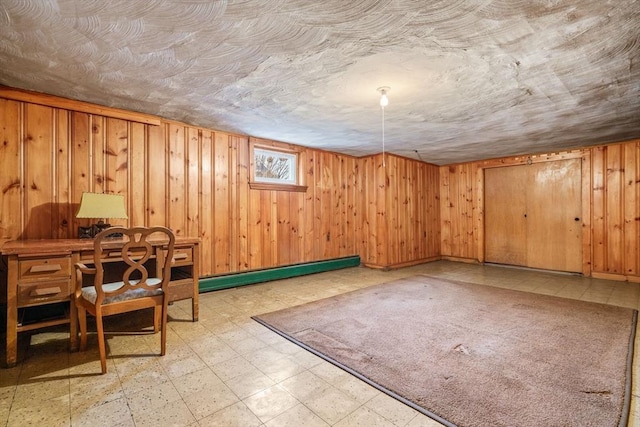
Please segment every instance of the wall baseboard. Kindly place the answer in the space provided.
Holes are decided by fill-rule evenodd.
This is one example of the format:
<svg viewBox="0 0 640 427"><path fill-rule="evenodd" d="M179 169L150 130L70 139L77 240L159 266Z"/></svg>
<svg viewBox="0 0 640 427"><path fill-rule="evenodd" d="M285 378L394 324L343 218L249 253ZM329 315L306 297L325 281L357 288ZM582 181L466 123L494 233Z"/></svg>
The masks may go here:
<svg viewBox="0 0 640 427"><path fill-rule="evenodd" d="M640 276L627 275L621 274L606 273L598 272L592 272L591 275L592 278L609 280L616 281L625 281L635 283L640 283Z"/></svg>
<svg viewBox="0 0 640 427"><path fill-rule="evenodd" d="M441 259L444 260L455 262L467 263L474 264L481 264L481 263L478 259L472 258L457 257L449 256L442 256Z"/></svg>
<svg viewBox="0 0 640 427"><path fill-rule="evenodd" d="M250 271L200 278L199 283L199 293L229 288L269 281L282 279L351 267L360 266L360 256L350 256L341 258L311 262L259 270Z"/></svg>
<svg viewBox="0 0 640 427"><path fill-rule="evenodd" d="M440 260L442 258L439 256L432 256L434 257L423 258L405 262L387 265L382 265L370 263L363 262L363 266L374 269L378 269L386 271L396 269L417 265Z"/></svg>

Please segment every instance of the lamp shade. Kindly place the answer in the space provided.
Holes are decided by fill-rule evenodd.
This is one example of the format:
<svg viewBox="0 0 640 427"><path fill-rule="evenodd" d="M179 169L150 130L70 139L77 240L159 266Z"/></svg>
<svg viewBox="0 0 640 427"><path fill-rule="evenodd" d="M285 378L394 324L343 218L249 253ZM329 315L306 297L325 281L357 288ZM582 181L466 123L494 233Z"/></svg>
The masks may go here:
<svg viewBox="0 0 640 427"><path fill-rule="evenodd" d="M109 218L124 219L128 218L125 207L124 195L115 194L95 193L84 192L82 196L80 208L76 216L78 218L92 218L105 219Z"/></svg>

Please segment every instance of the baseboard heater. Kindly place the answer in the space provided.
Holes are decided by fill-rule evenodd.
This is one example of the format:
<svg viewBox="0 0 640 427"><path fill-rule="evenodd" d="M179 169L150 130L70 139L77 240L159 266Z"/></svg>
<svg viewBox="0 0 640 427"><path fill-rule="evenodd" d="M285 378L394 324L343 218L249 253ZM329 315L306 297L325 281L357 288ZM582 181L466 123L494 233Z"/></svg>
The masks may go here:
<svg viewBox="0 0 640 427"><path fill-rule="evenodd" d="M345 268L359 266L361 261L359 256L350 256L341 258L303 263L266 269L248 271L200 278L199 283L199 291L200 293L246 285L300 276Z"/></svg>

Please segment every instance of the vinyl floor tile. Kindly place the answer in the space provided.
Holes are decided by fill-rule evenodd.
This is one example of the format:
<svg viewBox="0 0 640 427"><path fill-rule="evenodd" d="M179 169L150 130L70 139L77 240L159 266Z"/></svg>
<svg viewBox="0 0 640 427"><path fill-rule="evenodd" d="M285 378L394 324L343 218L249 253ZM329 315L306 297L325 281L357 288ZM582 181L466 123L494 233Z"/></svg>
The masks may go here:
<svg viewBox="0 0 640 427"><path fill-rule="evenodd" d="M159 334L149 334L144 336L108 334L108 373L101 376L96 338L90 335L86 352L68 353L68 332L63 328L54 328L22 338L19 364L13 368L0 370L0 424L8 427L37 426L163 426L167 425L268 427L291 426L436 427L440 424L382 393L373 387L299 347L252 320L251 316L417 274L424 274L501 287L637 308L640 302L640 284L593 279L570 275L495 266L440 261L391 271L383 271L359 267L200 294L200 322L192 323L190 301L178 301L169 307L169 330L166 356L159 357ZM629 427L640 425L640 371L638 338L636 338L633 391ZM108 325L112 331L118 331L117 322Z"/></svg>

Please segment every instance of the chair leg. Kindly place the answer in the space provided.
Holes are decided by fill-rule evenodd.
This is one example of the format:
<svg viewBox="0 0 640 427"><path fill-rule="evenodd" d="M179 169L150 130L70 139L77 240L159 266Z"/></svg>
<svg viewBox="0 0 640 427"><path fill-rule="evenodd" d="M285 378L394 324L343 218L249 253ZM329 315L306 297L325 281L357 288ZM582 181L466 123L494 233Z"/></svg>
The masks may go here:
<svg viewBox="0 0 640 427"><path fill-rule="evenodd" d="M157 304L154 308L154 333L156 333L161 329L159 329L161 325L162 320L162 307L158 305Z"/></svg>
<svg viewBox="0 0 640 427"><path fill-rule="evenodd" d="M107 372L106 355L105 337L104 334L103 321L101 313L97 312L96 315L96 321L98 340L100 355L102 374L104 374Z"/></svg>
<svg viewBox="0 0 640 427"><path fill-rule="evenodd" d="M85 351L87 343L87 326L86 309L78 304L77 313L80 331L81 336L80 337L80 351Z"/></svg>
<svg viewBox="0 0 640 427"><path fill-rule="evenodd" d="M167 326L167 317L168 305L168 301L165 299L162 306L161 331L161 356L164 356L166 352L166 348Z"/></svg>
<svg viewBox="0 0 640 427"><path fill-rule="evenodd" d="M78 351L78 323L78 314L77 308L76 301L72 298L69 305L69 314L70 326L69 324L70 340L69 347L71 351Z"/></svg>

